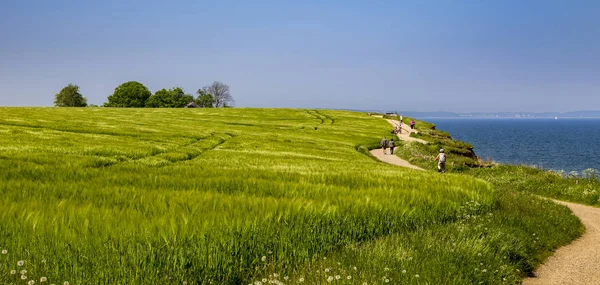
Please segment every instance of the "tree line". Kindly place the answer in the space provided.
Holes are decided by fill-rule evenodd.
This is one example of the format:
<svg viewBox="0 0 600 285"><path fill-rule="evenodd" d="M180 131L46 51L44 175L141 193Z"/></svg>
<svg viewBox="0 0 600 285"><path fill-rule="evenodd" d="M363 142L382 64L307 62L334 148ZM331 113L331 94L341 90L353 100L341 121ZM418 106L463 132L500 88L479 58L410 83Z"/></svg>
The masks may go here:
<svg viewBox="0 0 600 285"><path fill-rule="evenodd" d="M118 86L111 95L106 99L109 101L103 104L104 107L123 107L172 108L195 107L209 108L228 107L233 107L234 100L230 93L229 86L218 81L213 82L211 85L198 89L196 98L190 94L185 93L181 87L176 87L169 89L161 89L152 94L147 87L140 83L135 81L129 81ZM87 100L79 91L79 86L72 84L67 84L55 97L54 105L58 107L88 107Z"/></svg>

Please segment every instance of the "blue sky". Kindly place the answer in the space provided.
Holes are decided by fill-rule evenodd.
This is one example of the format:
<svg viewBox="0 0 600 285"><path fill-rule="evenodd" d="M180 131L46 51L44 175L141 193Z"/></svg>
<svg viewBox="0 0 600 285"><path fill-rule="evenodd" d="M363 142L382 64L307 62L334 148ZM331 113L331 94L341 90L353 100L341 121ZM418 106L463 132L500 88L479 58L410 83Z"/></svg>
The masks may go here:
<svg viewBox="0 0 600 285"><path fill-rule="evenodd" d="M600 109L600 1L485 0L445 1L338 1L316 0L290 1L224 1L44 0L1 0L0 5L0 105L17 106L52 106L55 93L69 83L77 84L89 103L102 104L120 83L133 80L143 83L153 92L159 89L180 86L190 93L217 80L228 84L238 107L278 107L376 109L418 111L566 111Z"/></svg>

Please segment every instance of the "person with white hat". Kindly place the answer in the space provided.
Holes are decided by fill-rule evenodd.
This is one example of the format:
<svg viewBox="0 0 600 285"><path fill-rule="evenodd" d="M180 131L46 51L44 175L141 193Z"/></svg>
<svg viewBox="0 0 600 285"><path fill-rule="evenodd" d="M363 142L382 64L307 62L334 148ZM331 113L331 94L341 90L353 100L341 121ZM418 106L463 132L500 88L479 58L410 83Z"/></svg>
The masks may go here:
<svg viewBox="0 0 600 285"><path fill-rule="evenodd" d="M436 160L438 161L438 172L445 173L446 158L446 154L444 153L444 149L440 149L438 154L435 159Z"/></svg>

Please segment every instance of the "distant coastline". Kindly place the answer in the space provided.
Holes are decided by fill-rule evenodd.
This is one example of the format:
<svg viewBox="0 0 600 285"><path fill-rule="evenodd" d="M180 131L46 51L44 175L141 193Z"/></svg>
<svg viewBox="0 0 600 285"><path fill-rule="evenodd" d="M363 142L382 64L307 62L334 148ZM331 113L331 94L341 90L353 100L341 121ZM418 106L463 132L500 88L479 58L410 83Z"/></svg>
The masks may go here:
<svg viewBox="0 0 600 285"><path fill-rule="evenodd" d="M397 113L403 114L404 116L420 118L600 118L600 109L595 111L584 111L562 112L544 112L540 113L532 112L469 112L462 113L452 112L416 112L406 111Z"/></svg>
<svg viewBox="0 0 600 285"><path fill-rule="evenodd" d="M577 111L565 112L446 112L442 111L432 112L408 111L384 110L349 110L352 111L386 113L396 113L405 117L424 118L558 118L600 118L600 110Z"/></svg>

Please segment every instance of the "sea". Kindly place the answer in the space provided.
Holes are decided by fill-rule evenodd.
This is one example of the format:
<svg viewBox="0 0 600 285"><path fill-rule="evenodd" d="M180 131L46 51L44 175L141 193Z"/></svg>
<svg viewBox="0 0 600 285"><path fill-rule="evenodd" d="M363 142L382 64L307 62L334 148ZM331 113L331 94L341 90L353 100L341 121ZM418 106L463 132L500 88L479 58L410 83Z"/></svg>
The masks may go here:
<svg viewBox="0 0 600 285"><path fill-rule="evenodd" d="M484 160L491 160L499 163L528 165L547 170L562 171L566 173L580 173L584 170L589 169L600 170L600 118L418 118L424 121L434 123L437 129L448 132L455 139L471 143L474 147L475 153Z"/></svg>

